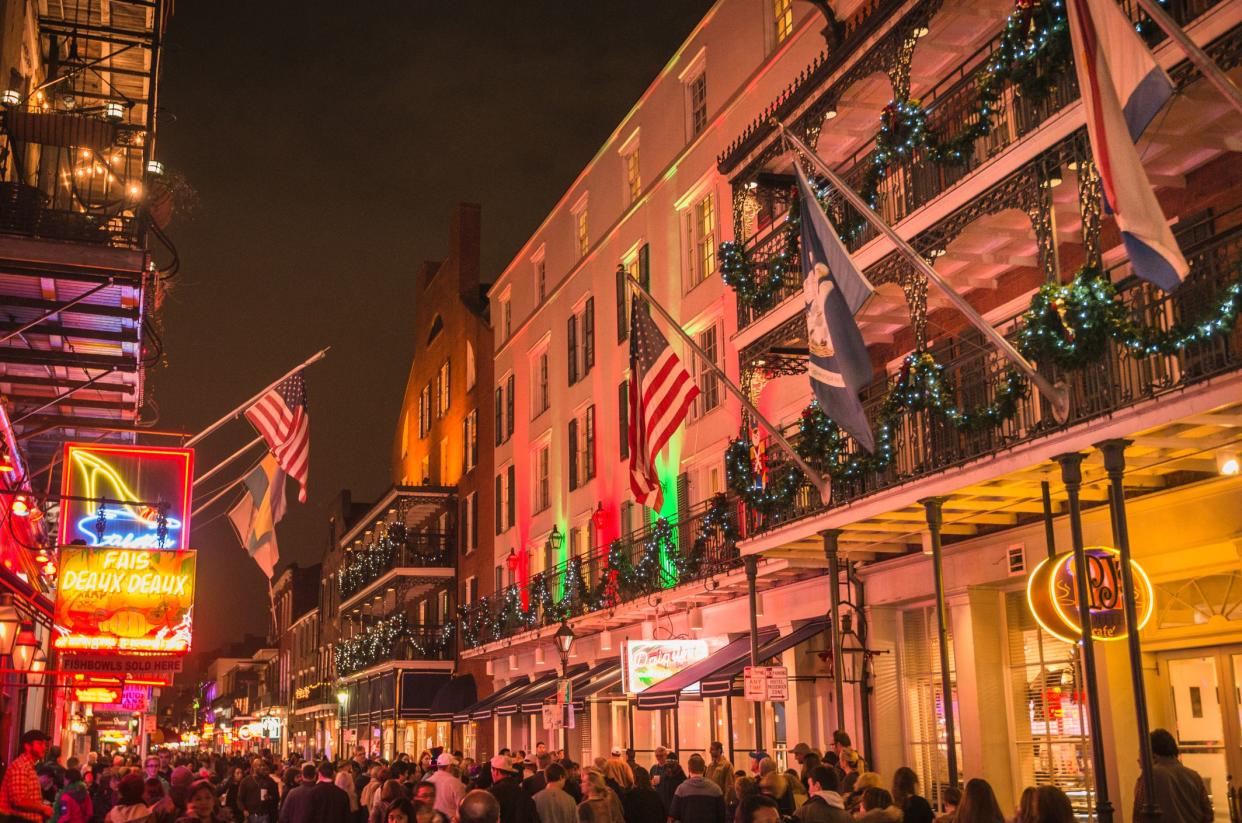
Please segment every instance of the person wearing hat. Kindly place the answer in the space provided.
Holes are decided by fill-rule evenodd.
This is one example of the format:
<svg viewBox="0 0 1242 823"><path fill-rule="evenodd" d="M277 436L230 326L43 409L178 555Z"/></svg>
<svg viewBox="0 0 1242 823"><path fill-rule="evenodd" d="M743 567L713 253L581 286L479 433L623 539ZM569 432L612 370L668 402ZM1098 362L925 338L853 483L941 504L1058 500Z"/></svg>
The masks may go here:
<svg viewBox="0 0 1242 823"><path fill-rule="evenodd" d="M488 791L496 798L501 810L500 819L506 823L538 823L538 814L531 795L524 790L517 776L517 771L507 755L497 754L490 762L491 772L493 781Z"/></svg>
<svg viewBox="0 0 1242 823"><path fill-rule="evenodd" d="M35 766L45 757L49 736L41 730L33 729L24 733L20 739L21 753L9 766L0 785L0 815L20 818L38 823L43 823L53 815L53 809L44 799Z"/></svg>
<svg viewBox="0 0 1242 823"><path fill-rule="evenodd" d="M434 806L435 810L443 814L450 819L456 814L459 803L464 798L466 791L464 784L448 768L454 764L454 758L452 754L446 751L442 751L435 760L436 769L425 777L423 781L433 784L436 790Z"/></svg>
<svg viewBox="0 0 1242 823"><path fill-rule="evenodd" d="M760 771L760 764L770 756L763 749L757 749L749 752L750 762L750 773L757 777Z"/></svg>

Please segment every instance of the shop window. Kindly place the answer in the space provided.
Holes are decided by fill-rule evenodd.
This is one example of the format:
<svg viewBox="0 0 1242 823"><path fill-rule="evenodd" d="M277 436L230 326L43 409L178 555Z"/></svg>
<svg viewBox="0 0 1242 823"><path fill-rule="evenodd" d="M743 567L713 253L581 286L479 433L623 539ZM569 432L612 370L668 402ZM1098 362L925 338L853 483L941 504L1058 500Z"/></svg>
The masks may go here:
<svg viewBox="0 0 1242 823"><path fill-rule="evenodd" d="M937 620L934 606L906 610L902 615L902 687L908 725L907 731L910 749L909 764L917 774L925 795L934 808L940 806L943 788L948 786L946 712L938 650ZM949 636L951 702L956 704L955 670L950 629ZM955 726L959 739L956 743L958 764L962 762L960 743L960 722Z"/></svg>
<svg viewBox="0 0 1242 823"><path fill-rule="evenodd" d="M1006 594L1006 609L1011 691L1014 721L1012 739L1016 748L1018 785L1056 785L1068 794L1080 819L1086 819L1094 805L1091 795L1094 784L1090 774L1091 755L1087 712L1076 646L1057 639L1040 629L1028 607L1024 591Z"/></svg>

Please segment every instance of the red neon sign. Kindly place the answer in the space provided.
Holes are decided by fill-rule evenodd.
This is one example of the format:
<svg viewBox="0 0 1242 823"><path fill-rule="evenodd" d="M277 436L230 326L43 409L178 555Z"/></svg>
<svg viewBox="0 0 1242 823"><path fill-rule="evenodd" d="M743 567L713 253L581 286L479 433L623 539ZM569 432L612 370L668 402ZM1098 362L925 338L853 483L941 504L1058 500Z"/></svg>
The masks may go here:
<svg viewBox="0 0 1242 823"><path fill-rule="evenodd" d="M65 445L59 541L61 545L80 544L120 548L185 549L189 543L191 494L194 454L192 449L127 446L107 446L71 443Z"/></svg>

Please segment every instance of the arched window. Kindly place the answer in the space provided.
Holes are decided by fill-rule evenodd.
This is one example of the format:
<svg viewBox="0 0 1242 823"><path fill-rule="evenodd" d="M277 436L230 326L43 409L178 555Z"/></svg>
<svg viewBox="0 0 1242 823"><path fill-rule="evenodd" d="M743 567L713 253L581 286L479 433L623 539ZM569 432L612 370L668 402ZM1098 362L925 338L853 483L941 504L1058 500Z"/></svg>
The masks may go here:
<svg viewBox="0 0 1242 823"><path fill-rule="evenodd" d="M476 380L476 366L475 355L472 343L466 340L466 390L471 390L475 386Z"/></svg>
<svg viewBox="0 0 1242 823"><path fill-rule="evenodd" d="M441 316L438 313L433 319L427 340L428 346L434 340L443 329L443 321Z"/></svg>

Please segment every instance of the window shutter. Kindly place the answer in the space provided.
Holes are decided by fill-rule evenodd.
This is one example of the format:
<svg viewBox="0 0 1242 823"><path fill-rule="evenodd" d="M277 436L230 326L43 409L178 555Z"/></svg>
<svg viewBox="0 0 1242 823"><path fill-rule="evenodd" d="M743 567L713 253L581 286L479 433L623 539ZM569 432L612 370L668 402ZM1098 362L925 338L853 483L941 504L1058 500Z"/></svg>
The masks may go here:
<svg viewBox="0 0 1242 823"><path fill-rule="evenodd" d="M649 244L644 244L640 249L638 254L639 268L639 281L643 288L649 290L650 288L650 271L649 248Z"/></svg>
<svg viewBox="0 0 1242 823"><path fill-rule="evenodd" d="M515 465L511 463L507 470L507 521L511 527L516 521L516 498Z"/></svg>
<svg viewBox="0 0 1242 823"><path fill-rule="evenodd" d="M624 342L628 336L628 328L627 305L629 301L627 294L628 290L626 282L627 274L623 265L618 265L616 276L616 301L617 323L617 342Z"/></svg>
<svg viewBox="0 0 1242 823"><path fill-rule="evenodd" d="M690 505L690 485L688 473L683 472L678 475L676 484L677 506L678 534L680 550L684 553L689 551L692 538L691 531L687 518Z"/></svg>
<svg viewBox="0 0 1242 823"><path fill-rule="evenodd" d="M571 314L568 319L567 334L567 342L568 384L572 386L578 381L577 354L577 320L576 316Z"/></svg>
<svg viewBox="0 0 1242 823"><path fill-rule="evenodd" d="M470 537L469 546L472 550L478 548L478 524L479 516L478 497L476 493L472 493L468 499L470 503Z"/></svg>
<svg viewBox="0 0 1242 823"><path fill-rule="evenodd" d="M515 376L510 374L506 383L507 400L506 407L506 439L514 434L515 416Z"/></svg>
<svg viewBox="0 0 1242 823"><path fill-rule="evenodd" d="M470 446L471 438L470 434L471 426L471 415L467 414L463 419L463 430L462 473L464 474L470 469Z"/></svg>
<svg viewBox="0 0 1242 823"><path fill-rule="evenodd" d="M629 427L629 399L628 395L629 381L624 379L619 385L618 390L619 450L620 457L623 461L629 457L628 431Z"/></svg>
<svg viewBox="0 0 1242 823"><path fill-rule="evenodd" d="M499 535L503 533L504 529L503 524L503 482L502 475L498 474L495 478L494 514L495 520L495 534Z"/></svg>
<svg viewBox="0 0 1242 823"><path fill-rule="evenodd" d="M571 491L576 489L578 485L578 468L577 464L578 450L578 421L575 419L570 419L568 426L569 478L569 487Z"/></svg>
<svg viewBox="0 0 1242 823"><path fill-rule="evenodd" d="M633 516L635 506L634 501L627 500L622 503L621 512L621 527L623 536L627 538L631 537L634 529Z"/></svg>
<svg viewBox="0 0 1242 823"><path fill-rule="evenodd" d="M504 441L504 415L503 388L498 386L495 391L495 408L494 412L495 428L495 445L500 446Z"/></svg>
<svg viewBox="0 0 1242 823"><path fill-rule="evenodd" d="M594 365L595 361L594 308L593 296L586 300L583 318L583 376L587 374Z"/></svg>
<svg viewBox="0 0 1242 823"><path fill-rule="evenodd" d="M584 446L584 460L585 464L584 479L594 478L596 465L595 454L595 408L593 404L587 408L585 417Z"/></svg>

